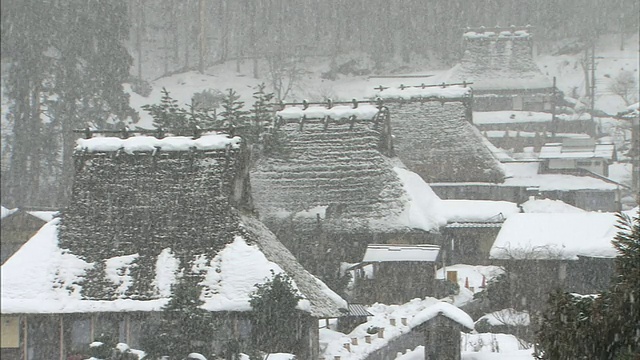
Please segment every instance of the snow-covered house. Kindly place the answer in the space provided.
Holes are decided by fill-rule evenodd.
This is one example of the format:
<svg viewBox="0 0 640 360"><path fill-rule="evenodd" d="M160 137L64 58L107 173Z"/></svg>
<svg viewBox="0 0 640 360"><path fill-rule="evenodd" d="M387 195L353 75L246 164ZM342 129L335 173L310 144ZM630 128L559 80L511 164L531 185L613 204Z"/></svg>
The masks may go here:
<svg viewBox="0 0 640 360"><path fill-rule="evenodd" d="M420 177L403 168L397 159L390 157L392 151L387 108L366 104L356 106L289 106L277 113L279 118L271 147L266 155L259 159L251 172L252 192L255 206L261 219L311 272L322 276L325 281L338 277L341 262L354 263L361 261L368 244L439 244L437 229L446 222L431 208L437 197L425 183L413 182Z"/></svg>
<svg viewBox="0 0 640 360"><path fill-rule="evenodd" d="M577 212L567 212L565 213L528 213L516 214L508 218L503 225L490 251L491 259L497 264L501 264L510 269L516 269L518 274L535 288L537 284L541 296L557 287L570 291L585 294L601 291L607 288L614 271L613 259L617 253L611 242L617 231L616 227L617 219L615 213ZM529 301L545 301L543 296Z"/></svg>
<svg viewBox="0 0 640 360"><path fill-rule="evenodd" d="M0 241L1 247L0 264L3 264L10 257L30 238L48 221L52 219L54 212L50 211L30 211L17 208L13 209L8 209L1 206L0 227Z"/></svg>
<svg viewBox="0 0 640 360"><path fill-rule="evenodd" d="M450 86L442 88L438 87L425 88L417 87L394 89L384 89L375 95L382 98L389 110L394 139L394 148L397 155L410 170L419 174L427 183L440 182L474 182L501 183L505 175L499 162L482 141L482 136L471 123L471 89L463 86Z"/></svg>
<svg viewBox="0 0 640 360"><path fill-rule="evenodd" d="M460 62L450 72L447 82L473 82L474 98L474 111L480 111L520 110L529 111L550 111L552 107L554 91L552 81L540 71L533 58L533 37L530 27L488 28L481 27L476 29L467 29L463 35L463 43L464 51Z"/></svg>
<svg viewBox="0 0 640 360"><path fill-rule="evenodd" d="M79 140L76 155L76 171L70 204L60 216L47 224L2 266L1 305L3 336L11 336L14 355L24 359L65 359L75 354L86 354L87 346L100 334L110 334L115 339L135 347L150 333L158 319L164 316L163 309L176 295L177 288L199 286L201 290L194 293L200 308L211 312L215 318L216 335L211 341L215 349L223 349L230 340L247 345L252 338L250 295L255 289L255 284L267 281L273 273L288 273L302 298L297 305L299 347L296 351L301 358L315 358L318 353L318 318L338 317L348 305L323 283L306 271L269 230L252 215L248 181L248 156L240 138L219 134L208 134L196 139L185 137L168 137L163 139L141 136L127 138L95 138Z"/></svg>
<svg viewBox="0 0 640 360"><path fill-rule="evenodd" d="M609 176L609 166L612 162L617 160L615 145L611 144L596 143L595 139L587 138L565 138L562 143L548 143L543 146L540 151L539 158L542 160L540 168L540 173L575 173L581 169L605 177Z"/></svg>
<svg viewBox="0 0 640 360"><path fill-rule="evenodd" d="M404 303L412 299L423 297L427 294L436 296L435 267L440 255L440 246L426 244L414 245L370 244L367 248L362 261L351 268L354 272L354 298L359 302L370 304L378 302L383 303Z"/></svg>

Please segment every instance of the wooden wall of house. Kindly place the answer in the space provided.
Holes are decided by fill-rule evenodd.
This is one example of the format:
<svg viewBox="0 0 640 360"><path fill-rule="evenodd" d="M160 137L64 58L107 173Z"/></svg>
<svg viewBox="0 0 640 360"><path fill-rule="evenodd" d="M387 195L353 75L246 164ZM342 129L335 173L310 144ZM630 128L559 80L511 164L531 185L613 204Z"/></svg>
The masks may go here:
<svg viewBox="0 0 640 360"><path fill-rule="evenodd" d="M507 201L521 203L527 200L529 195L524 187L510 187L497 185L488 183L484 184L453 184L438 183L436 184L429 184L433 191L442 199L494 200L495 201Z"/></svg>
<svg viewBox="0 0 640 360"><path fill-rule="evenodd" d="M12 320L11 328L3 326L2 360L47 360L58 359L62 360L87 358L90 343L104 334L117 342L127 343L131 348L143 350L140 343L144 331L153 331L153 324L159 320L163 313L138 313L29 315L2 316L2 322ZM211 339L217 354L223 354L230 343L237 342L241 349L247 349L252 346L251 321L248 313L216 313L216 320L210 325L216 328L217 335ZM296 355L303 359L316 359L319 352L319 333L317 319L302 313L297 326L293 325L298 331L296 335L297 343ZM17 337L18 343L9 342L8 337Z"/></svg>
<svg viewBox="0 0 640 360"><path fill-rule="evenodd" d="M427 296L435 296L436 289L435 280L435 263L429 262L382 262L373 264L373 278L361 278L355 280L355 301L366 304L371 304L378 302L389 304L403 304L414 298L423 298Z"/></svg>
<svg viewBox="0 0 640 360"><path fill-rule="evenodd" d="M445 260L447 264L456 264L485 265L489 265L489 252L500 230L499 226L495 227L474 227L446 228L443 232L444 237L443 248L447 248Z"/></svg>
<svg viewBox="0 0 640 360"><path fill-rule="evenodd" d="M331 288L339 293L343 292L346 282L341 277L340 271L341 263L357 263L362 261L368 244L429 244L440 245L442 241L442 235L418 230L410 230L385 233L375 232L365 226L360 229L345 231L335 228L330 228L322 221L298 219L288 219L277 223L273 222L266 222L266 224L277 237L293 254L303 267L321 279Z"/></svg>

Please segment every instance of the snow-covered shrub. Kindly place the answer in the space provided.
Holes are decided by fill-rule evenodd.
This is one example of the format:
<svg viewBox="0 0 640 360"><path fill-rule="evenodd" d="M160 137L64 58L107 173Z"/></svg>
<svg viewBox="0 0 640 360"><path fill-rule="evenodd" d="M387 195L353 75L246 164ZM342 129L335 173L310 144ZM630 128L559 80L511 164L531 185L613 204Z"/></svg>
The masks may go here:
<svg viewBox="0 0 640 360"><path fill-rule="evenodd" d="M90 360L139 360L140 356L138 355L139 351L134 352L127 344L123 343L118 343L114 345L109 345L103 342L99 341L94 341L90 346L89 352L91 356Z"/></svg>

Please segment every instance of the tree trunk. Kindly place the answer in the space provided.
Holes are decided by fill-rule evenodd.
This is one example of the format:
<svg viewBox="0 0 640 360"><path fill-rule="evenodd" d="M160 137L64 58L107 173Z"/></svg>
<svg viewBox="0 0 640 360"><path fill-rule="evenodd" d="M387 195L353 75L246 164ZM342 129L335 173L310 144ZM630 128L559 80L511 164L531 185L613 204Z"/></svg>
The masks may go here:
<svg viewBox="0 0 640 360"><path fill-rule="evenodd" d="M204 13L205 8L204 4L204 0L199 0L198 5L198 38L197 36L198 44L198 53L199 57L198 68L199 73L204 73L205 63L206 48L206 44Z"/></svg>

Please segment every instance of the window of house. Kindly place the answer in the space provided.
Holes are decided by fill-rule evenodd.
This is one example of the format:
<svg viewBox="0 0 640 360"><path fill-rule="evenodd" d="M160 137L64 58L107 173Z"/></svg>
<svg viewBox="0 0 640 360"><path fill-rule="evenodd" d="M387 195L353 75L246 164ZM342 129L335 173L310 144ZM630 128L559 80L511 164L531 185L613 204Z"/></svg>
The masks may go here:
<svg viewBox="0 0 640 360"><path fill-rule="evenodd" d="M95 318L94 325L93 333L94 333L93 341L98 341L106 343L117 343L120 339L125 340L125 335L123 330L122 337L120 331L121 327L124 330L125 326L120 327L120 323L122 319L121 317L110 314L101 314Z"/></svg>
<svg viewBox="0 0 640 360"><path fill-rule="evenodd" d="M591 161L577 161L577 166L589 166L591 165Z"/></svg>
<svg viewBox="0 0 640 360"><path fill-rule="evenodd" d="M2 349L13 348L18 348L19 344L20 318L17 316L1 316L0 340Z"/></svg>

